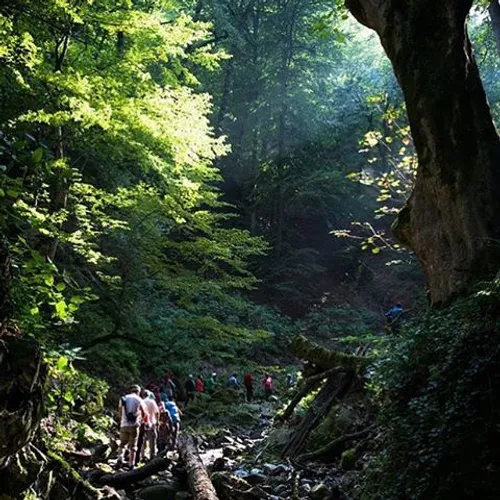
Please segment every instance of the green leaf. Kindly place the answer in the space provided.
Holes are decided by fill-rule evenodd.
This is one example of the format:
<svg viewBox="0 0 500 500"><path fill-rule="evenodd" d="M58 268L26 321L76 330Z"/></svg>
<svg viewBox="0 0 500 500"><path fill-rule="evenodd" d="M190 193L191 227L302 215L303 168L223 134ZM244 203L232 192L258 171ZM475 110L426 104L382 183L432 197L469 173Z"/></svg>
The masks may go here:
<svg viewBox="0 0 500 500"><path fill-rule="evenodd" d="M54 279L53 275L49 275L47 274L43 276L44 282L47 286L52 286L54 283Z"/></svg>
<svg viewBox="0 0 500 500"><path fill-rule="evenodd" d="M375 248L371 248L373 249L371 250L373 254L379 254L381 252L381 248L377 247L373 247Z"/></svg>
<svg viewBox="0 0 500 500"><path fill-rule="evenodd" d="M44 154L44 149L42 148L37 148L32 154L32 160L34 164L40 163L43 158Z"/></svg>
<svg viewBox="0 0 500 500"><path fill-rule="evenodd" d="M60 292L64 291L66 288L66 284L61 282L56 285L56 290Z"/></svg>
<svg viewBox="0 0 500 500"><path fill-rule="evenodd" d="M62 371L66 369L69 363L69 361L67 357L65 356L61 356L58 361L56 366L59 371Z"/></svg>

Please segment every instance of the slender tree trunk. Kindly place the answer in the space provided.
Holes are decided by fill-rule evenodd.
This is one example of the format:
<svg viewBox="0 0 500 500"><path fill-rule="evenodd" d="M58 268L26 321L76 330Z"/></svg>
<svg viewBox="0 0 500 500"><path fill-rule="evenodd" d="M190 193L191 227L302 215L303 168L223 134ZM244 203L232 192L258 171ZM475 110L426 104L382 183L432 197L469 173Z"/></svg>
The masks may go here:
<svg viewBox="0 0 500 500"><path fill-rule="evenodd" d="M412 194L393 227L396 236L414 251L423 264L428 280L431 301L435 304L447 299L473 280L491 275L497 271L500 260L500 142L494 127L466 29L466 20L473 0L406 0L346 0L347 6L359 21L377 32L393 65L395 73L404 92L410 124L419 161L417 180Z"/></svg>
<svg viewBox="0 0 500 500"><path fill-rule="evenodd" d="M224 118L228 110L229 105L233 71L234 67L234 60L230 58L227 62L225 67L223 83L222 94L217 115L215 126L217 133L221 134L223 130L222 123L223 125Z"/></svg>
<svg viewBox="0 0 500 500"><path fill-rule="evenodd" d="M489 6L489 12L492 25L492 30L495 37L497 47L497 51L500 56L500 0L492 0Z"/></svg>
<svg viewBox="0 0 500 500"><path fill-rule="evenodd" d="M52 205L53 213L66 208L68 196L68 179L63 175L57 174L54 182L52 198ZM54 71L57 72L61 71L67 54L71 37L71 27L67 33L63 38L56 42L55 49L55 62ZM63 129L60 124L56 130L56 135L54 153L56 160L63 161L65 156L64 147ZM59 243L59 238L56 236L50 241L45 255L53 262L55 259Z"/></svg>
<svg viewBox="0 0 500 500"><path fill-rule="evenodd" d="M11 280L11 270L10 257L7 239L2 235L0 235L0 337L5 333L7 326L11 310L9 295Z"/></svg>
<svg viewBox="0 0 500 500"><path fill-rule="evenodd" d="M281 101L278 122L278 156L277 160L278 180L277 206L276 210L277 214L277 221L275 251L276 259L279 260L282 252L283 238L283 234L285 222L285 188L284 184L286 155L287 150L286 137L286 122L289 110L288 99L288 89L290 77L290 68L294 54L294 39L297 13L299 8L300 2L294 2L291 8L290 18L286 20L282 56L282 65L280 79L280 97ZM290 8L286 2L283 9Z"/></svg>

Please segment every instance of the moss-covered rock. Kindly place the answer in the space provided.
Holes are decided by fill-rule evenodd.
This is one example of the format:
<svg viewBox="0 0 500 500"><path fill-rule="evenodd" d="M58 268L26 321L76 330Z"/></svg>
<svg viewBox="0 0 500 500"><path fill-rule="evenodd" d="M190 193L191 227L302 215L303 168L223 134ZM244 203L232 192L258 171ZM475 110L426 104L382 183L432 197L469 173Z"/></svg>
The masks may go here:
<svg viewBox="0 0 500 500"><path fill-rule="evenodd" d="M340 462L342 469L346 471L354 469L357 459L357 454L355 449L348 449L343 452L341 456L341 460Z"/></svg>

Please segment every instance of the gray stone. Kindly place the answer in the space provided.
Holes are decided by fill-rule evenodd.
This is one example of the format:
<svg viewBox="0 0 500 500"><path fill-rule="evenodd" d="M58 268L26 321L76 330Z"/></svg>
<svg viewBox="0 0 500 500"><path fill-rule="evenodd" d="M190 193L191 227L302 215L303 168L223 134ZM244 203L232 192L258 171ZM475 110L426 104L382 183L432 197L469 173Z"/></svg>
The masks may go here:
<svg viewBox="0 0 500 500"><path fill-rule="evenodd" d="M288 485L284 484L281 484L274 488L274 493L276 493L278 495L282 495L286 492L287 492L289 488Z"/></svg>
<svg viewBox="0 0 500 500"><path fill-rule="evenodd" d="M240 453L240 451L237 447L233 446L225 446L223 449L223 455L224 457L233 458Z"/></svg>
<svg viewBox="0 0 500 500"><path fill-rule="evenodd" d="M257 474L253 473L248 474L245 478L244 476L245 481L246 481L253 486L256 485L264 483L266 480L266 476L262 474L258 473Z"/></svg>
<svg viewBox="0 0 500 500"><path fill-rule="evenodd" d="M311 492L312 488L310 484L307 483L303 483L299 488L299 494L302 496L307 496Z"/></svg>
<svg viewBox="0 0 500 500"><path fill-rule="evenodd" d="M311 488L309 495L312 500L331 500L332 498L332 493L328 487L323 483L318 484Z"/></svg>
<svg viewBox="0 0 500 500"><path fill-rule="evenodd" d="M264 472L267 474L272 474L278 467L277 465L269 463L267 463L263 465Z"/></svg>
<svg viewBox="0 0 500 500"><path fill-rule="evenodd" d="M157 485L149 486L141 490L139 494L139 500L176 500L176 493L178 493L178 490L176 486L171 484L159 484Z"/></svg>

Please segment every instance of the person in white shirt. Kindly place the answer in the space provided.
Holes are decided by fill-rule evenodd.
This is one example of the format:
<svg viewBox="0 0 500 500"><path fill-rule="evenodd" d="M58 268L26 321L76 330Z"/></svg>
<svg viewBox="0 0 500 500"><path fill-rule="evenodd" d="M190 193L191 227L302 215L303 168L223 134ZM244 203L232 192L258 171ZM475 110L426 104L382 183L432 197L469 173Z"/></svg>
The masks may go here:
<svg viewBox="0 0 500 500"><path fill-rule="evenodd" d="M145 408L142 400L139 395L140 393L140 388L137 384L129 388L129 393L121 398L119 406L120 432L119 458L117 462L122 463L124 458L124 453L127 447L129 451L128 464L129 462L129 469L133 469L135 462L135 456L137 451L138 429L142 421L145 417Z"/></svg>
<svg viewBox="0 0 500 500"><path fill-rule="evenodd" d="M149 447L149 460L153 459L156 454L157 440L158 436L159 408L155 400L154 394L150 391L144 389L141 394L143 401L146 417L145 415L144 427L145 433L141 453L141 460L144 460L146 447L147 443Z"/></svg>

